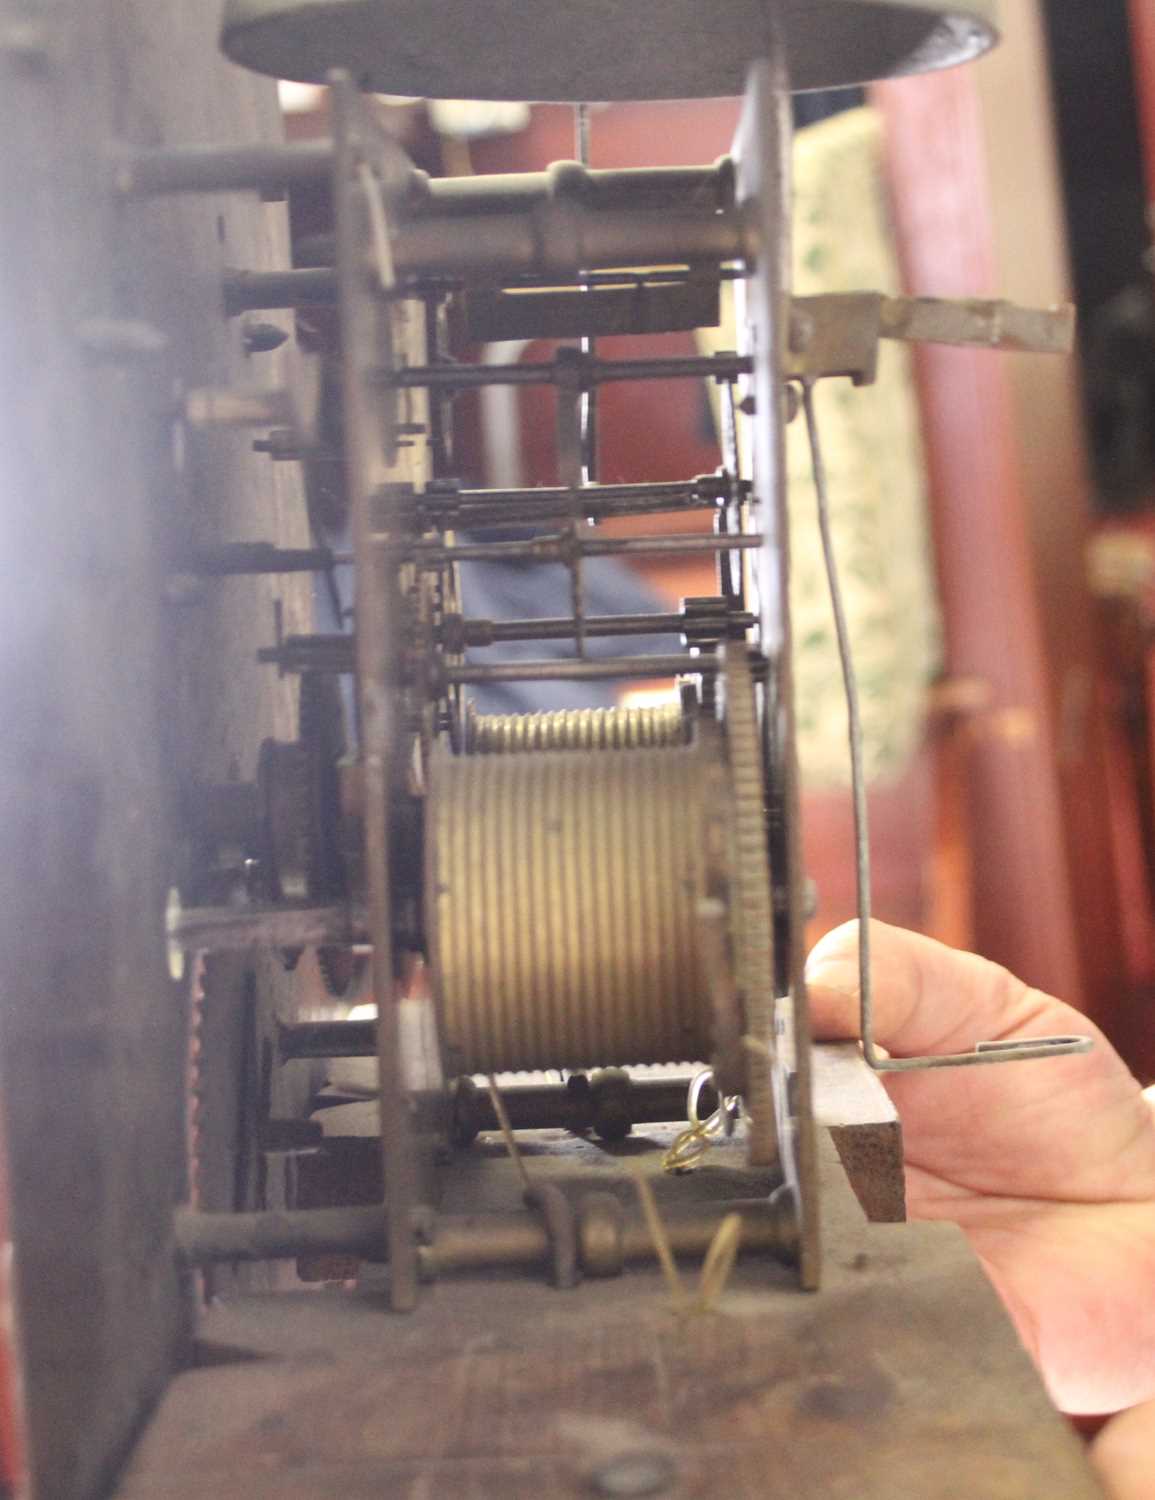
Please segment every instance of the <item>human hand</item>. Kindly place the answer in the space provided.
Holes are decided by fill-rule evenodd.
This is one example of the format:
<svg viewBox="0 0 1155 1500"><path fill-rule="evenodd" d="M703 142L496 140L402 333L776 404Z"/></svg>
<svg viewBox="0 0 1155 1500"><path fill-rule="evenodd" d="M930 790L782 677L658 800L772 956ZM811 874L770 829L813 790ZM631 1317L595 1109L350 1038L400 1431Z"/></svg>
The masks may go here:
<svg viewBox="0 0 1155 1500"><path fill-rule="evenodd" d="M904 1124L908 1210L912 1219L948 1219L960 1225L996 1287L1060 1409L1072 1414L1114 1413L1155 1396L1155 1110L1112 1047L1085 1017L980 957L956 952L927 938L874 922L872 938L876 1038L894 1056L971 1050L977 1042L1072 1034L1093 1035L1096 1047L1087 1055L923 1073L881 1075ZM806 965L814 1034L818 1039L849 1038L858 1033L857 924L851 923L825 936Z"/></svg>
<svg viewBox="0 0 1155 1500"><path fill-rule="evenodd" d="M1148 1402L1112 1420L1096 1439L1091 1448L1091 1456L1113 1500L1151 1500L1155 1470L1155 1402Z"/></svg>

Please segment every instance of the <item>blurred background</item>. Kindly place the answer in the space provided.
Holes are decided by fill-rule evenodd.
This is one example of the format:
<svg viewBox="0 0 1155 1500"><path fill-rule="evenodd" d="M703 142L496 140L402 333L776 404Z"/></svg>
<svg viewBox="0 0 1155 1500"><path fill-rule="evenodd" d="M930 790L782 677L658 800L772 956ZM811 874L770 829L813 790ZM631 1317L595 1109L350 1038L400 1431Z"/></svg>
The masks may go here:
<svg viewBox="0 0 1155 1500"><path fill-rule="evenodd" d="M914 357L888 350L879 384L864 393L824 389L822 416L868 729L877 915L984 953L1088 1011L1148 1081L1155 1076L1155 779L1151 703L1155 673L1155 313L1150 206L1155 196L1155 5L1145 0L1007 0L1003 46L977 66L873 88L797 99L795 285L802 293L866 288L938 296L1004 296L1033 305L1077 302L1081 326L1077 361L923 346ZM805 464L792 452L800 727L807 862L820 894L814 936L854 914L853 866L843 710ZM528 171L577 154L571 108L381 99L378 108L419 165L435 176ZM601 481L680 480L720 465L716 416L706 389L677 382L609 385L597 413ZM551 393L537 386L460 397L453 419L453 472L472 486L556 483ZM600 167L709 163L731 147L737 100L598 106L590 111L590 165ZM633 573L610 571L592 585L619 612L714 592L711 559L640 559ZM324 90L283 85L288 133L301 140L327 131ZM692 353L699 334L605 340L607 356ZM299 245L328 229L324 196L296 195L291 206ZM492 613L494 596L523 582L489 575L462 581L476 613ZM542 359L553 350L536 344L463 348L460 358ZM630 691L659 697L670 685L656 682ZM725 320L711 345L734 347Z"/></svg>

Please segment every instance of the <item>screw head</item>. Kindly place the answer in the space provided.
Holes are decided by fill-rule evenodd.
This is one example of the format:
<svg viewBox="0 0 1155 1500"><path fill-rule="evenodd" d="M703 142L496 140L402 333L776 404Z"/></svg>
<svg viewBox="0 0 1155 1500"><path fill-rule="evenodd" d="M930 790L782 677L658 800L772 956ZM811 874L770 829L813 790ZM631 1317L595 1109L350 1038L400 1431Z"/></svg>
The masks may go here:
<svg viewBox="0 0 1155 1500"><path fill-rule="evenodd" d="M792 313L789 325L789 346L792 353L803 354L811 347L816 331L816 323L811 315L796 308Z"/></svg>
<svg viewBox="0 0 1155 1500"><path fill-rule="evenodd" d="M170 979L175 983L181 982L186 975L186 956L184 948L176 934L183 909L179 891L175 886L168 891L165 910L165 933L167 962Z"/></svg>
<svg viewBox="0 0 1155 1500"><path fill-rule="evenodd" d="M248 355L270 352L278 348L288 340L288 334L284 329L270 322L255 320L246 320L242 325L241 333L244 352Z"/></svg>
<svg viewBox="0 0 1155 1500"><path fill-rule="evenodd" d="M7 18L0 22L0 54L8 57L19 63L34 65L43 65L49 61L52 53L52 40L49 28L45 22L32 16Z"/></svg>
<svg viewBox="0 0 1155 1500"><path fill-rule="evenodd" d="M598 1493L610 1497L634 1497L658 1495L669 1487L675 1476L675 1465L669 1454L653 1451L632 1451L616 1455L599 1466L591 1475L593 1486Z"/></svg>
<svg viewBox="0 0 1155 1500"><path fill-rule="evenodd" d="M80 321L75 328L76 341L91 355L109 361L129 362L156 357L168 348L168 336L162 331L144 320L109 317L91 317Z"/></svg>

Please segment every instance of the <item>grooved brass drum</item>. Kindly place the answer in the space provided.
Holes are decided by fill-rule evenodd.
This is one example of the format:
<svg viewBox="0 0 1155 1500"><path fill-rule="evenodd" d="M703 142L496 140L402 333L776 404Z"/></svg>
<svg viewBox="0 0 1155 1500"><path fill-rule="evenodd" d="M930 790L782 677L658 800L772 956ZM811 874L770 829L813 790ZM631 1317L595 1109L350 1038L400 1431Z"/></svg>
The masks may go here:
<svg viewBox="0 0 1155 1500"><path fill-rule="evenodd" d="M749 61L762 50L767 0L228 0L221 43L232 60L275 77L321 82L331 68L347 68L365 89L427 97L560 101L703 97L741 94ZM987 50L995 41L994 0L768 0L783 15L793 87L801 90L838 87L882 77L921 72L965 62Z"/></svg>
<svg viewBox="0 0 1155 1500"><path fill-rule="evenodd" d="M719 757L716 737L703 735L693 747L466 755L435 749L430 771L426 839L427 918L434 980L451 1072L476 1073L691 1061L711 1055L710 1007L700 951L699 902L706 893L717 840L708 811Z"/></svg>

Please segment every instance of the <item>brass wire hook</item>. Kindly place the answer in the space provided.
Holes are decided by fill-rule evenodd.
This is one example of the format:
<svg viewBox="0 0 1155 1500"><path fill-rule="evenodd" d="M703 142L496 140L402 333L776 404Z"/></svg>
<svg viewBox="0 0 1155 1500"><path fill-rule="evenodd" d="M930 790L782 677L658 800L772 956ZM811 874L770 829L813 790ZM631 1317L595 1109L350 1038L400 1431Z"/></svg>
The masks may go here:
<svg viewBox="0 0 1155 1500"><path fill-rule="evenodd" d="M712 1114L703 1120L699 1109L702 1092L707 1085L713 1083L713 1071L708 1068L697 1071L687 1089L687 1111L688 1127L680 1132L664 1155L662 1162L663 1170L672 1173L684 1173L692 1170L698 1165L713 1141L727 1130L728 1122L732 1122L737 1103L737 1098L719 1098L717 1107Z"/></svg>

